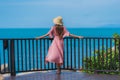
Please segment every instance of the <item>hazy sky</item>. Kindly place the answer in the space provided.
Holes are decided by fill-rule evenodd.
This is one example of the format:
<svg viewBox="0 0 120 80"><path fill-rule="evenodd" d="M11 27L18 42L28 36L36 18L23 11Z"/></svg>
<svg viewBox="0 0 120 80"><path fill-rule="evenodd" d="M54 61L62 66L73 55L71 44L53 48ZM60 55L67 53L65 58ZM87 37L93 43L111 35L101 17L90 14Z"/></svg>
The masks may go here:
<svg viewBox="0 0 120 80"><path fill-rule="evenodd" d="M67 27L98 27L112 25L114 28L114 25L120 25L120 0L0 0L0 28L9 28L13 27L18 28L27 27L25 28L39 27L37 28L46 27L51 27L53 24L52 19L57 16L61 16L63 17L64 25Z"/></svg>

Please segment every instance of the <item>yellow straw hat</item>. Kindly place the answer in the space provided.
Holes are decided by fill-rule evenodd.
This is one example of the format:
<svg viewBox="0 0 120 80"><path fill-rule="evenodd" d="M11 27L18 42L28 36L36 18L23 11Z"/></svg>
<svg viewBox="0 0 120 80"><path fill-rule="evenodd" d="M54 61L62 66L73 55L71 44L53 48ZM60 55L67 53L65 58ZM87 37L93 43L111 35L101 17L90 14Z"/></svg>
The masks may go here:
<svg viewBox="0 0 120 80"><path fill-rule="evenodd" d="M63 17L59 16L55 18L54 17L53 22L54 24L63 25L62 18Z"/></svg>

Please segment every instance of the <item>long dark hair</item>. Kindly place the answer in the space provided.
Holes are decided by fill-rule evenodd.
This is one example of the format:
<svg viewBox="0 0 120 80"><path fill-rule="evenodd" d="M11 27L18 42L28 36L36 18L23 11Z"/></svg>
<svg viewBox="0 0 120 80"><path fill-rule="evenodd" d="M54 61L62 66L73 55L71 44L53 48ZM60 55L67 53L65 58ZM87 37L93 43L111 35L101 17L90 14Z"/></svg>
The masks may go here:
<svg viewBox="0 0 120 80"><path fill-rule="evenodd" d="M59 39L62 39L64 32L64 30L63 25L61 25L55 24L56 29L55 27L55 29L57 33L57 34L59 37Z"/></svg>

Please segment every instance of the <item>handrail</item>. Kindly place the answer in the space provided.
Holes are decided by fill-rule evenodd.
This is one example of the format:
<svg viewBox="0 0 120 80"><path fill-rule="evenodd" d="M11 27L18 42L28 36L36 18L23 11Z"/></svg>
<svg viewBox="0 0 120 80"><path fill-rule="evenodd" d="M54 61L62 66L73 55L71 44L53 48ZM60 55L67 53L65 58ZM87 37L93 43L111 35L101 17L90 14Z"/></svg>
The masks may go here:
<svg viewBox="0 0 120 80"><path fill-rule="evenodd" d="M120 38L108 37L84 37L83 39L120 39ZM35 39L37 38L35 38L0 38L0 40L7 40L5 39L10 40L21 40L32 39L30 40ZM47 38L39 38L42 39L52 39L54 38L49 38L45 37ZM62 39L71 38L76 38L74 37L66 37ZM81 39L83 38L79 38Z"/></svg>

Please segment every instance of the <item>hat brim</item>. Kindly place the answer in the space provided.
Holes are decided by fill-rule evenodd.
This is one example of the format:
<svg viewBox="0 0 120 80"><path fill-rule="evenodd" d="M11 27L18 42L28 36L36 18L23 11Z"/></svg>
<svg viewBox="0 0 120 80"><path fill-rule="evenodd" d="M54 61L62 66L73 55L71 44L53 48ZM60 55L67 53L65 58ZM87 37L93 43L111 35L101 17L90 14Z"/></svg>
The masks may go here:
<svg viewBox="0 0 120 80"><path fill-rule="evenodd" d="M57 18L59 17L55 18L54 17L53 22L54 24L63 25L62 18Z"/></svg>

